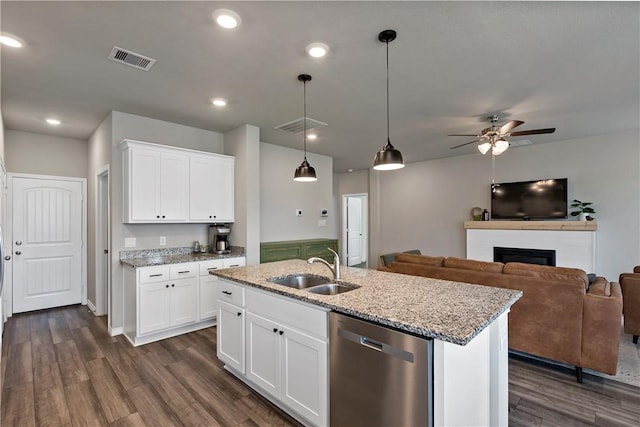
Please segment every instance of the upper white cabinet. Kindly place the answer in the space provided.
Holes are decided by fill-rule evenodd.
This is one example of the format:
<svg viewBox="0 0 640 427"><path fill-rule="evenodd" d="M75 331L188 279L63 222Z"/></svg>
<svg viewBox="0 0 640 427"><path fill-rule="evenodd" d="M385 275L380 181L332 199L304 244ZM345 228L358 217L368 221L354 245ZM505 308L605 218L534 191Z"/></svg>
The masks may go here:
<svg viewBox="0 0 640 427"><path fill-rule="evenodd" d="M125 140L120 144L123 155L123 222L128 223L234 222L234 157L136 141Z"/></svg>
<svg viewBox="0 0 640 427"><path fill-rule="evenodd" d="M234 158L226 156L200 155L195 154L190 157L189 217L192 222L234 222Z"/></svg>

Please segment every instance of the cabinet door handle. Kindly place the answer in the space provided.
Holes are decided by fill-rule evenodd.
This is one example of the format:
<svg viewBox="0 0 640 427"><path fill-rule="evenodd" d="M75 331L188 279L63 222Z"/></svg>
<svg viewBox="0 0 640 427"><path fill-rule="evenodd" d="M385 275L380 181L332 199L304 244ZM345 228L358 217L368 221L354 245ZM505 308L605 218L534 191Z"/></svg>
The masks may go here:
<svg viewBox="0 0 640 427"><path fill-rule="evenodd" d="M148 276L150 277L160 277L164 275L161 273L159 274L152 274Z"/></svg>
<svg viewBox="0 0 640 427"><path fill-rule="evenodd" d="M279 335L283 335L284 333L284 331L280 330L279 333Z"/></svg>
<svg viewBox="0 0 640 427"><path fill-rule="evenodd" d="M237 264L233 264L229 266L230 268L233 267L238 267L241 265Z"/></svg>
<svg viewBox="0 0 640 427"><path fill-rule="evenodd" d="M232 295L232 292L226 291L222 291L222 293L228 295Z"/></svg>
<svg viewBox="0 0 640 427"><path fill-rule="evenodd" d="M162 215L163 220L165 217L165 215Z"/></svg>
<svg viewBox="0 0 640 427"><path fill-rule="evenodd" d="M237 316L241 316L242 314L243 313L239 312L238 311Z"/></svg>
<svg viewBox="0 0 640 427"><path fill-rule="evenodd" d="M159 219L160 217L160 215L155 216Z"/></svg>
<svg viewBox="0 0 640 427"><path fill-rule="evenodd" d="M164 287L169 288L169 285L168 284Z"/></svg>
<svg viewBox="0 0 640 427"><path fill-rule="evenodd" d="M171 287L175 287L175 284L172 284Z"/></svg>
<svg viewBox="0 0 640 427"><path fill-rule="evenodd" d="M279 331L278 330L277 328L273 328L273 332L275 333Z"/></svg>

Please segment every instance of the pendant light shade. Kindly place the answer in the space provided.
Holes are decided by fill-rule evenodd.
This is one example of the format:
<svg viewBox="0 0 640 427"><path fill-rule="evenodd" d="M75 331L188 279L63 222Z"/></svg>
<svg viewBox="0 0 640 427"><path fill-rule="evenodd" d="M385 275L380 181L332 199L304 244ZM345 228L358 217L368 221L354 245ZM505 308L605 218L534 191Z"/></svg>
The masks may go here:
<svg viewBox="0 0 640 427"><path fill-rule="evenodd" d="M317 180L315 169L308 163L306 156L306 140L307 136L306 125L307 120L306 107L306 83L312 79L311 75L304 74L298 75L298 80L303 82L304 115L303 122L304 159L300 166L297 167L294 174L294 181L303 182L312 182Z"/></svg>
<svg viewBox="0 0 640 427"><path fill-rule="evenodd" d="M378 36L379 41L386 43L386 78L387 98L386 102L387 118L387 142L383 148L375 155L373 169L378 170L393 170L405 167L401 152L394 148L390 141L389 130L389 64L388 43L396 39L396 32L393 30L383 30Z"/></svg>

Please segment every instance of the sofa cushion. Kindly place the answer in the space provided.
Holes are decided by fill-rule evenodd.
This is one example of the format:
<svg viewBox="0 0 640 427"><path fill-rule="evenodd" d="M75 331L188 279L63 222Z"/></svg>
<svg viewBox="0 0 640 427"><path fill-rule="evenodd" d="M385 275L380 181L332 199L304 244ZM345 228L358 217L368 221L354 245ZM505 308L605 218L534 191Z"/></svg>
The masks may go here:
<svg viewBox="0 0 640 427"><path fill-rule="evenodd" d="M451 257L447 257L444 261L444 267L487 272L497 273L501 273L503 269L504 264L500 262L490 262L473 260Z"/></svg>
<svg viewBox="0 0 640 427"><path fill-rule="evenodd" d="M419 255L407 253L400 253L395 256L395 261L399 262L403 262L415 264L427 265L441 267L443 267L444 257L434 257L426 255Z"/></svg>
<svg viewBox="0 0 640 427"><path fill-rule="evenodd" d="M588 292L590 294L603 296L607 297L611 297L611 289L609 281L603 277L596 277L592 282L589 287Z"/></svg>
<svg viewBox="0 0 640 427"><path fill-rule="evenodd" d="M589 287L589 283L587 275L583 270L574 268L548 266L524 263L510 262L504 265L503 273L506 274L523 276L534 277L550 280L579 282L583 284L585 290Z"/></svg>

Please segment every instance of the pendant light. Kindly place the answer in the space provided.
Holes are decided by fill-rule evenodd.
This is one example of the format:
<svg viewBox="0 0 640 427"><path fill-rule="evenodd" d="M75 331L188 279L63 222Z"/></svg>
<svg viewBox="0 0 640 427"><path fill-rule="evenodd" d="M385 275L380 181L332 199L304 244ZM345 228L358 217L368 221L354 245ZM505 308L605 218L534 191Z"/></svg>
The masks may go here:
<svg viewBox="0 0 640 427"><path fill-rule="evenodd" d="M294 181L303 182L312 182L317 180L315 169L308 163L306 156L306 141L307 137L306 124L307 120L306 107L306 83L312 79L311 75L303 74L298 75L298 80L303 82L304 106L303 128L304 154L304 159L300 166L296 168L294 176Z"/></svg>
<svg viewBox="0 0 640 427"><path fill-rule="evenodd" d="M387 76L386 80L387 88L387 143L375 156L373 169L378 170L393 170L402 168L405 166L403 161L402 154L391 145L389 134L389 64L388 43L396 39L396 32L393 30L383 30L378 37L379 41L386 43L386 68Z"/></svg>

